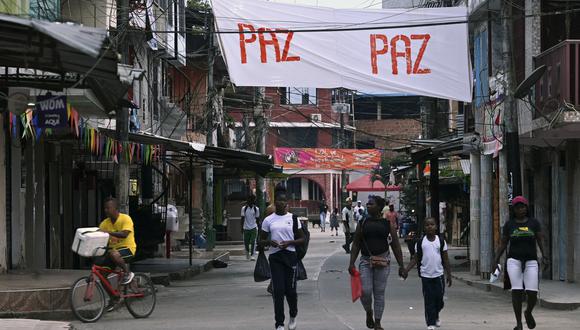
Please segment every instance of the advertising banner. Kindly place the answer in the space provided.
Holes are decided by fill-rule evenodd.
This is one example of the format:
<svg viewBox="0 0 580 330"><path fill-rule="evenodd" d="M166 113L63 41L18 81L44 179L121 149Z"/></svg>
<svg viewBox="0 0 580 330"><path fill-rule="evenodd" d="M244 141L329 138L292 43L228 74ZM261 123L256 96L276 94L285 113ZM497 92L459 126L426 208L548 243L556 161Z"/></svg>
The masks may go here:
<svg viewBox="0 0 580 330"><path fill-rule="evenodd" d="M338 149L316 148L290 148L280 147L275 149L275 164L281 166L285 169L317 169L346 170L369 170L378 166L380 162L381 154L380 150L368 149Z"/></svg>
<svg viewBox="0 0 580 330"><path fill-rule="evenodd" d="M66 96L57 96L48 95L44 96L37 96L35 108L38 116L38 128L53 128L66 127L68 122L67 113L67 100Z"/></svg>
<svg viewBox="0 0 580 330"><path fill-rule="evenodd" d="M398 93L429 96L471 102L472 86L471 71L469 59L467 13L466 7L359 10L336 9L252 0L212 0L217 27L217 36L233 83L239 86L345 88L371 93Z"/></svg>

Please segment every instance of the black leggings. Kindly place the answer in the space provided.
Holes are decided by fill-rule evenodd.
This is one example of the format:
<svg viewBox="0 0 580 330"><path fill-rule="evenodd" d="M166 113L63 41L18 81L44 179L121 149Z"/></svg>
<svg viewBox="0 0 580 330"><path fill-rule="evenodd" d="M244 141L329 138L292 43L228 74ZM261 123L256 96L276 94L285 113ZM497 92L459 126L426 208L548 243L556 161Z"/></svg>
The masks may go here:
<svg viewBox="0 0 580 330"><path fill-rule="evenodd" d="M272 279L273 294L275 317L275 327L284 326L285 317L284 312L284 298L285 296L289 306L289 311L290 317L297 317L297 302L296 279L296 273L297 257L295 252L283 250L272 254L269 257Z"/></svg>

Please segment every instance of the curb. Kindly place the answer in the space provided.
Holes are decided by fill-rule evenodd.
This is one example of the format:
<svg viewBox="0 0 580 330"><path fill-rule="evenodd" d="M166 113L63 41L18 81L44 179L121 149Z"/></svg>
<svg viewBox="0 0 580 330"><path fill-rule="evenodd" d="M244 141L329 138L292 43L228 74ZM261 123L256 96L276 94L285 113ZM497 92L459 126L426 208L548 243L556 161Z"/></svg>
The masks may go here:
<svg viewBox="0 0 580 330"><path fill-rule="evenodd" d="M507 297L511 297L510 290L504 290L501 286L488 283L483 283L478 281L474 281L467 279L454 275L452 275L452 278L475 288L489 292L503 295ZM548 299L542 298L540 293L538 300L539 306L547 309L556 310L574 310L580 308L580 302L576 303L570 302L572 303L555 302Z"/></svg>
<svg viewBox="0 0 580 330"><path fill-rule="evenodd" d="M44 320L48 320L67 321L75 318L70 309L68 300L58 303L58 299L52 298L58 291L61 295L65 290L67 298L70 287L66 288L43 289L37 290L26 290L16 291L16 294L25 295L38 295L41 293L48 295L51 303L50 309L44 310L38 310L4 311L0 311L0 319L7 318L30 318ZM214 260L219 260L225 262L229 262L230 253L226 251L215 258L206 262L202 265L196 265L176 272L166 273L149 274L154 284L160 284L166 286L170 285L171 281L176 281L190 279L204 272L206 272L214 268L213 265ZM67 308L62 310L66 303Z"/></svg>
<svg viewBox="0 0 580 330"><path fill-rule="evenodd" d="M229 261L230 253L229 251L225 251L225 252L212 260L208 260L205 264L201 265L195 265L176 272L164 273L151 274L151 278L154 284L158 284L168 286L171 284L171 281L178 281L190 279L204 272L206 272L214 268L213 265L213 261L217 260L225 262Z"/></svg>

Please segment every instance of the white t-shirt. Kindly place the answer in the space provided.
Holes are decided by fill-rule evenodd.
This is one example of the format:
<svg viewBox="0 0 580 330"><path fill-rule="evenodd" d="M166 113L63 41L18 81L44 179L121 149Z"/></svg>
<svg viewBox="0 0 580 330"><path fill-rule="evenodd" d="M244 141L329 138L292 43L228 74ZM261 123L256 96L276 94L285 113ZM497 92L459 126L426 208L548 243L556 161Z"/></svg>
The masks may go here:
<svg viewBox="0 0 580 330"><path fill-rule="evenodd" d="M363 219L363 215L360 214L359 210L362 210L364 215L365 207L363 206L358 206L358 205L354 207L354 213L357 221L361 221Z"/></svg>
<svg viewBox="0 0 580 330"><path fill-rule="evenodd" d="M435 240L431 242L425 235L421 243L422 245L422 252L423 254L421 262L421 267L420 271L421 277L430 278L436 278L442 276L444 273L442 258L440 251L440 241L439 236L436 236ZM446 242L444 242L443 252L448 250Z"/></svg>
<svg viewBox="0 0 580 330"><path fill-rule="evenodd" d="M278 242L294 240L295 239L293 229L293 216L290 212L282 216L274 213L269 216L265 218L262 224L262 230L268 233L270 233L271 237L270 239ZM271 247L269 250L271 254L281 251L281 249L276 247ZM291 251L296 251L294 245L290 245L285 249ZM297 221L298 230L302 227L300 221Z"/></svg>
<svg viewBox="0 0 580 330"><path fill-rule="evenodd" d="M254 205L255 206L246 206L242 207L241 212L241 217L245 217L243 227L244 230L249 230L257 228L257 226L256 219L260 216L260 212L258 207Z"/></svg>
<svg viewBox="0 0 580 330"><path fill-rule="evenodd" d="M348 221L350 233L354 233L356 230L357 220L354 215L354 212L352 208L350 210L346 207L344 207L342 211L342 219L343 221L347 221L347 214L348 216ZM346 232L346 227L343 226L344 231Z"/></svg>

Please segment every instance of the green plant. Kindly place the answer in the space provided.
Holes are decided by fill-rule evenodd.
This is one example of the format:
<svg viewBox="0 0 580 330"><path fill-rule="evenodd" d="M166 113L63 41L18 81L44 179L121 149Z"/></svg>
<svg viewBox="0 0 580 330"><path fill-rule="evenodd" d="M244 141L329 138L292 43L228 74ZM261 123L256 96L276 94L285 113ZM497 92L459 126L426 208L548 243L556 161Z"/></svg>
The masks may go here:
<svg viewBox="0 0 580 330"><path fill-rule="evenodd" d="M410 212L417 209L417 188L416 184L407 183L403 185L400 197L400 202L404 209L408 212Z"/></svg>
<svg viewBox="0 0 580 330"><path fill-rule="evenodd" d="M211 8L208 1L206 0L189 0L187 4L188 8L203 11L208 10L212 9Z"/></svg>

